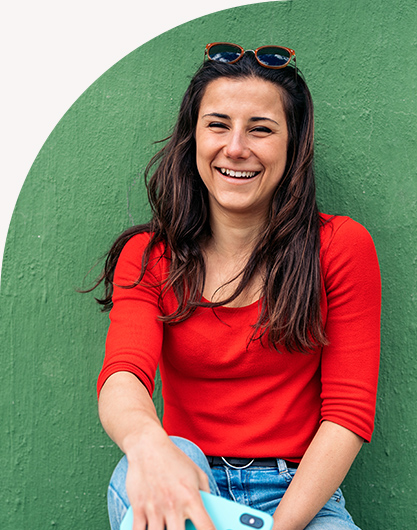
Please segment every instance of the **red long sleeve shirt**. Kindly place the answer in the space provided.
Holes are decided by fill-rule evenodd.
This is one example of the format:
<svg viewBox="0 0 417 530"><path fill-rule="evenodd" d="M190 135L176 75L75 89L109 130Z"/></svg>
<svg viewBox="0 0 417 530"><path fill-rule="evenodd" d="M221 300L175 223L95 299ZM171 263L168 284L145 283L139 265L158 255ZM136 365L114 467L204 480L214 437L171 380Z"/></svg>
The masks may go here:
<svg viewBox="0 0 417 530"><path fill-rule="evenodd" d="M309 354L291 353L282 348L280 354L255 340L247 347L258 313L258 301L245 307L198 308L192 316L182 323L166 325L157 320L159 315L172 313L178 304L171 289L160 302L160 283L166 276L170 262L162 256L162 245L154 248L148 268L140 285L131 289L123 289L116 285L131 285L139 276L143 252L149 240L149 234L137 234L124 246L115 271L113 300L104 363L98 379L98 393L108 376L120 370L135 373L152 395L156 370L159 363L163 386L164 410L163 424L168 434L186 437L197 444L206 454L242 457L277 457L297 461L301 459L322 421L328 420L343 426L370 442L373 429L379 361L381 285L377 257L372 239L364 227L349 218L321 215L327 222L321 229L322 317L330 344Z"/></svg>

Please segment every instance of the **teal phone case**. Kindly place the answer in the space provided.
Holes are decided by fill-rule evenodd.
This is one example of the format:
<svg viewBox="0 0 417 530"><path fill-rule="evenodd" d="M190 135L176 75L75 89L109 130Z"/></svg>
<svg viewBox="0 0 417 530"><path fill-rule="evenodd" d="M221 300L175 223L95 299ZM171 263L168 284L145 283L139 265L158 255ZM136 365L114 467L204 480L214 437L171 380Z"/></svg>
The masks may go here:
<svg viewBox="0 0 417 530"><path fill-rule="evenodd" d="M206 509L214 524L217 530L271 530L273 525L273 519L270 515L256 509L204 492L200 492ZM120 530L131 530L133 523L133 513L132 508L129 508L120 526ZM194 524L188 519L185 525L186 530L196 530Z"/></svg>

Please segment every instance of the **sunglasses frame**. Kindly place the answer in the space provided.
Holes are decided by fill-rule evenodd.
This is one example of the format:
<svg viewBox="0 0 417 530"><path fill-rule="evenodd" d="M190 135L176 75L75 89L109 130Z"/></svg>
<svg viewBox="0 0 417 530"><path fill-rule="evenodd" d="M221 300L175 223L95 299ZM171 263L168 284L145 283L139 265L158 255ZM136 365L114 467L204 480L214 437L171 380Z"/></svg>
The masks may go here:
<svg viewBox="0 0 417 530"><path fill-rule="evenodd" d="M205 49L204 60L207 55L208 60L216 61L217 60L210 57L209 52L211 48L217 45L229 45L235 47L241 51L240 55L235 59L231 61L226 61L228 62L224 64L233 64L240 60L246 52L251 52L254 54L255 58L260 65L266 68L275 69L281 69L286 67L290 63L292 58L294 59L294 65L296 69L296 56L295 51L289 48L283 46L273 45L266 45L259 47L254 50L244 50L244 48L239 45L233 43L227 42L214 42L206 45ZM260 60L258 56L259 51L266 48L279 48L287 51L290 55L287 62L283 65L277 66L273 66L267 65Z"/></svg>

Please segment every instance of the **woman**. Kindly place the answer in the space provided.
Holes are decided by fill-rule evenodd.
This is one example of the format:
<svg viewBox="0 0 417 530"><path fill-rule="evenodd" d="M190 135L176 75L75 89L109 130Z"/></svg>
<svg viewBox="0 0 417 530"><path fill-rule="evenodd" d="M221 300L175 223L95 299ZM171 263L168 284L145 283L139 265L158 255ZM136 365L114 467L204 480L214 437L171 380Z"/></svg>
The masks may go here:
<svg viewBox="0 0 417 530"><path fill-rule="evenodd" d="M215 43L206 47L207 60L193 78L185 94L172 137L147 168L147 175L157 166L147 186L154 216L148 225L131 228L118 239L110 251L102 277L107 293L101 304L112 309L105 359L98 383L100 417L105 430L126 455L116 469L109 488L109 508L112 530L116 529L130 503L134 512L134 530L182 530L185 519L191 519L198 530L214 530L197 491L204 489L272 513L276 530L357 528L346 511L339 487L364 441L370 441L373 428L379 352L380 276L374 246L365 228L350 219L317 213L313 167L313 106L308 88L291 61L296 55L288 48L270 47L247 53L235 45ZM164 419L162 428L151 400L158 363L163 383Z"/></svg>

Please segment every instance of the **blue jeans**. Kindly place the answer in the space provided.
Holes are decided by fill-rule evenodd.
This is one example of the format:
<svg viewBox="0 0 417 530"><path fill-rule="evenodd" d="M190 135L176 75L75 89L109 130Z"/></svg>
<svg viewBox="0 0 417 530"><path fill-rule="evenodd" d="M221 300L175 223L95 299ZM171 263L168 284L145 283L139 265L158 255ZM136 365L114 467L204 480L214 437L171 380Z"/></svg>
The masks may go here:
<svg viewBox="0 0 417 530"><path fill-rule="evenodd" d="M178 437L171 437L172 441L202 469L208 476L211 493L258 509L273 515L279 503L287 489L297 469L289 469L284 460L277 459L277 467L262 467L250 466L249 468L237 470L226 465L210 467L204 454L196 445L189 441ZM345 500L339 488L331 498L308 525L305 530L359 530L345 508ZM130 505L125 488L125 482L127 470L127 460L124 456L116 468L111 478L108 493L108 505L111 530L118 530L124 515Z"/></svg>

